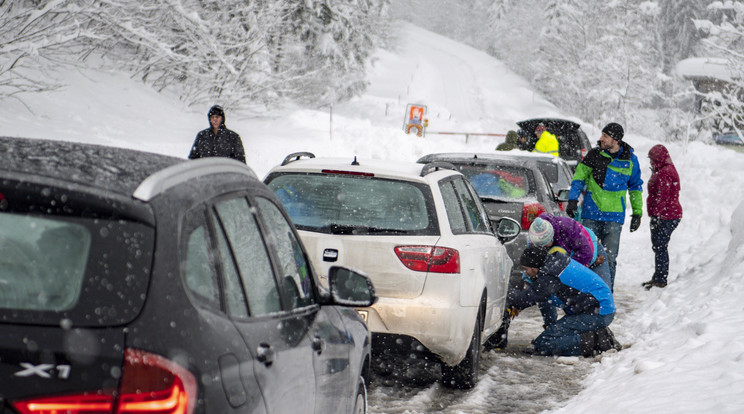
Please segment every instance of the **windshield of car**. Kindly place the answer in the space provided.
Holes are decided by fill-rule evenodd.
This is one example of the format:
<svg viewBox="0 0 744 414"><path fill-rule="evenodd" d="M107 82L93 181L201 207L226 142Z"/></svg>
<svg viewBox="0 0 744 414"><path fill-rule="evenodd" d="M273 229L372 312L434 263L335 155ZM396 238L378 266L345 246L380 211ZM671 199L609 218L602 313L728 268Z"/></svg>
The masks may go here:
<svg viewBox="0 0 744 414"><path fill-rule="evenodd" d="M349 174L320 174L288 173L269 178L268 186L276 193L298 229L334 234L375 235L418 234L439 234L431 192L425 184Z"/></svg>
<svg viewBox="0 0 744 414"><path fill-rule="evenodd" d="M469 179L479 196L484 197L495 197L505 199L518 199L523 197L530 193L530 181L527 175L528 170L521 168L516 168L508 166L486 165L458 165L459 171Z"/></svg>

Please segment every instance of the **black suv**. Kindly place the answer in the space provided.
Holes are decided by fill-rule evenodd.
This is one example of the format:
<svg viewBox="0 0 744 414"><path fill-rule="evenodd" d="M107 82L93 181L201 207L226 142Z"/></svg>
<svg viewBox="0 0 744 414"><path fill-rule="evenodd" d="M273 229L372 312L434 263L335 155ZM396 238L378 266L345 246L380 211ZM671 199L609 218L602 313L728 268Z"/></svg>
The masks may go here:
<svg viewBox="0 0 744 414"><path fill-rule="evenodd" d="M560 157L567 161L573 170L593 146L579 124L569 120L556 118L536 118L517 122L517 124L527 135L531 141L533 148L537 138L534 133L537 126L541 123L546 127L548 131L556 136L559 141L559 153Z"/></svg>
<svg viewBox="0 0 744 414"><path fill-rule="evenodd" d="M234 160L211 158L191 161L130 150L58 141L0 138L0 361L0 411L18 413L285 413L289 412L346 413L365 409L370 356L370 334L353 306L370 306L377 299L368 278L338 266L329 271L329 292L319 286L297 234L276 196L258 180L250 168Z"/></svg>

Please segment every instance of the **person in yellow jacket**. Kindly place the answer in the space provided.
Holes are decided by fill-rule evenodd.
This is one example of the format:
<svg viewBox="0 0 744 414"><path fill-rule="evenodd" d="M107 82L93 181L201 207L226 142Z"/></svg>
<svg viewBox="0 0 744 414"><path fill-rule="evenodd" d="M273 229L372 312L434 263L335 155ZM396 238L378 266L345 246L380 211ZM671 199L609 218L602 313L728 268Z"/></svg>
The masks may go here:
<svg viewBox="0 0 744 414"><path fill-rule="evenodd" d="M535 131L535 135L538 139L532 152L543 153L550 154L556 157L560 156L559 155L559 142L556 136L548 131L544 124L541 123L537 125Z"/></svg>

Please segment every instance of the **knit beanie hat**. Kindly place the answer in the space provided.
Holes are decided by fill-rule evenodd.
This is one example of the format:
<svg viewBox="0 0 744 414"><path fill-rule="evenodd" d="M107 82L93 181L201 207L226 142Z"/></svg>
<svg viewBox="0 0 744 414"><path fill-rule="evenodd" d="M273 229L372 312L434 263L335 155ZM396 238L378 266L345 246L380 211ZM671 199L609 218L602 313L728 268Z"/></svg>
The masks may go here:
<svg viewBox="0 0 744 414"><path fill-rule="evenodd" d="M605 133L613 139L617 141L621 140L624 135L624 131L622 126L616 123L609 123L602 129L602 133Z"/></svg>
<svg viewBox="0 0 744 414"><path fill-rule="evenodd" d="M554 230L552 224L546 220L539 217L534 220L529 229L528 237L530 242L531 243L538 246L546 246L553 240L554 234Z"/></svg>
<svg viewBox="0 0 744 414"><path fill-rule="evenodd" d="M520 264L526 267L539 268L543 266L546 257L548 253L546 249L543 247L533 245L529 245L523 252L520 258Z"/></svg>

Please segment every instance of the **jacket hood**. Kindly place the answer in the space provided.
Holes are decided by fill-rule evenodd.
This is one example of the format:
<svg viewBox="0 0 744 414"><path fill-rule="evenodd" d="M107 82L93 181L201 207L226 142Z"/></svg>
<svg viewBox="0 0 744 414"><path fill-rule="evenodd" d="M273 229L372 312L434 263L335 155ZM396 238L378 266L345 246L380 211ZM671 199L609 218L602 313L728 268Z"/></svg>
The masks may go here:
<svg viewBox="0 0 744 414"><path fill-rule="evenodd" d="M648 155L650 159L651 163L651 167L653 171L657 171L667 165L673 165L673 163L666 147L660 144L657 144L650 149Z"/></svg>
<svg viewBox="0 0 744 414"><path fill-rule="evenodd" d="M219 128L222 129L226 128L225 123L226 119L224 111L222 107L218 105L213 105L208 112L208 125L210 129L212 128L210 119L211 115L216 114L221 116L222 120Z"/></svg>

